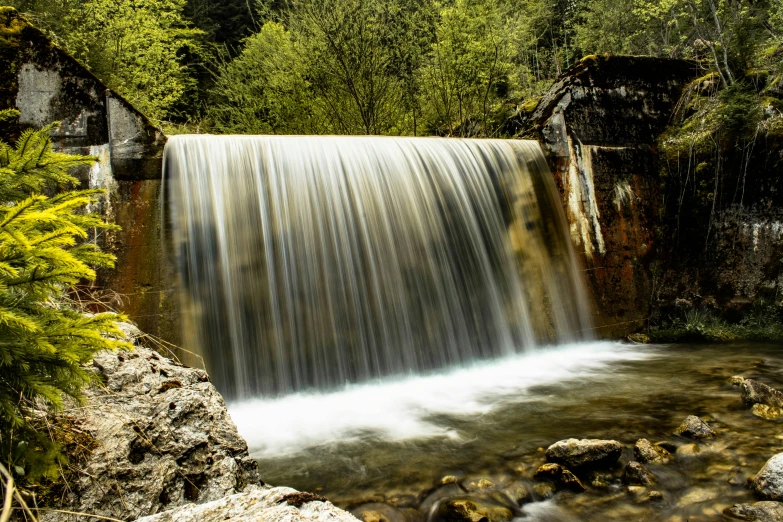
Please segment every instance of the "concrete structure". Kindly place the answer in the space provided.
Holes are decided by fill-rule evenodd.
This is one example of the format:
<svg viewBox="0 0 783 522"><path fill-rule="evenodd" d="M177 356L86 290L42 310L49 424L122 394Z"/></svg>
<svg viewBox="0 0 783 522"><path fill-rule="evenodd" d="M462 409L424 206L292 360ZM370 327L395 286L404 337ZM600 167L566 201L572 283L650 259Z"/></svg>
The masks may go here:
<svg viewBox="0 0 783 522"><path fill-rule="evenodd" d="M103 294L118 309L127 313L144 331L174 342L178 340L172 284L173 276L164 260L160 207L162 158L165 135L145 117L120 96L110 90L72 57L57 47L39 30L31 25L12 8L0 6L0 109L17 108L21 114L17 123L0 128L0 138L13 141L25 128L42 126L58 120L62 123L52 133L55 148L61 151L98 156L102 161L93 168L79 173L84 186L106 188L107 194L101 203L101 212L109 219L119 224L123 229L99 238L106 250L116 254L118 270L100 271L97 287L111 289L113 294Z"/></svg>

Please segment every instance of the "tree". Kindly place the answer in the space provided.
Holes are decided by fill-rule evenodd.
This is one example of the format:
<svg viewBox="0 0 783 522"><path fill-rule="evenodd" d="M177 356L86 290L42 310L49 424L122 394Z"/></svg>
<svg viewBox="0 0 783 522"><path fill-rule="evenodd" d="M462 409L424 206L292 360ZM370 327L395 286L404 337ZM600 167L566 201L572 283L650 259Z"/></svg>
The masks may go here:
<svg viewBox="0 0 783 522"><path fill-rule="evenodd" d="M440 11L440 21L436 33L437 39L431 49L427 63L420 70L422 84L426 86L422 95L422 106L426 107L425 117L431 131L436 134L466 136L492 136L495 118L504 119L503 104L513 86L515 66L513 59L518 42L516 21L505 16L498 3L491 0L456 0L450 4L444 4Z"/></svg>
<svg viewBox="0 0 783 522"><path fill-rule="evenodd" d="M306 76L306 66L299 45L282 25L276 22L267 22L258 33L249 38L241 54L234 60L221 65L212 92L212 100L207 113L216 131L225 133L270 134L303 134L316 133L328 127L321 114L316 111L313 102L314 95Z"/></svg>
<svg viewBox="0 0 783 522"><path fill-rule="evenodd" d="M37 430L34 420L40 408L59 409L66 397L78 400L85 385L94 379L94 374L84 366L100 350L128 347L117 324L124 317L112 314L85 315L68 304L66 294L82 281L95 279L94 267L112 267L114 258L86 240L89 229L114 229L99 217L83 211L101 192L97 190L64 191L52 197L43 196L42 192L75 185L77 180L67 173L73 168L92 165L96 158L51 152L50 125L42 130L25 132L14 147L0 141L0 300L0 454L18 474L51 474L55 469L53 465L59 457L56 446ZM7 119L9 110L0 114Z"/></svg>

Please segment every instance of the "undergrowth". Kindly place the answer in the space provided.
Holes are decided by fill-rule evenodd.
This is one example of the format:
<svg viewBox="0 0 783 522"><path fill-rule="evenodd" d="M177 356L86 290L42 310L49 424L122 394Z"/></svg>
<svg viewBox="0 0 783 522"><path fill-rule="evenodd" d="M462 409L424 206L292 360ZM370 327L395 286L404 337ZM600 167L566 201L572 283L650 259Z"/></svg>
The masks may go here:
<svg viewBox="0 0 783 522"><path fill-rule="evenodd" d="M692 309L685 312L679 317L670 318L659 327L651 328L646 333L652 342L711 342L748 341L774 341L783 342L783 307L775 303L759 302L737 322L732 322L709 310Z"/></svg>

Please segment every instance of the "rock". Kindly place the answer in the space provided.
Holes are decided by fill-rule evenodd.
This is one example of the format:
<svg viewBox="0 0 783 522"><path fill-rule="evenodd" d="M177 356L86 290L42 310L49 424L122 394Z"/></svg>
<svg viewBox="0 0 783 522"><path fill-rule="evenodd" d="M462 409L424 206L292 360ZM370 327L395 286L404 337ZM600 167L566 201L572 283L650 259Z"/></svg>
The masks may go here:
<svg viewBox="0 0 783 522"><path fill-rule="evenodd" d="M447 475L442 478L440 482L443 485L457 483L458 481L457 477L453 475Z"/></svg>
<svg viewBox="0 0 783 522"><path fill-rule="evenodd" d="M674 433L681 436L697 439L711 438L715 436L714 431L702 420L696 416L692 415L687 417L680 426L676 429Z"/></svg>
<svg viewBox="0 0 783 522"><path fill-rule="evenodd" d="M547 460L570 468L591 467L607 467L615 464L621 455L623 447L619 442L612 440L584 439L568 439L559 441L551 445L546 451Z"/></svg>
<svg viewBox="0 0 783 522"><path fill-rule="evenodd" d="M445 500L439 504L436 510L430 518L430 522L507 522L513 518L513 512L508 507L487 503L471 498Z"/></svg>
<svg viewBox="0 0 783 522"><path fill-rule="evenodd" d="M532 501L532 496L529 490L521 483L513 483L502 490L503 493L513 502L518 506L521 506Z"/></svg>
<svg viewBox="0 0 783 522"><path fill-rule="evenodd" d="M631 461L626 466L623 475L623 482L628 485L648 486L654 484L656 481L654 475L645 468L641 463Z"/></svg>
<svg viewBox="0 0 783 522"><path fill-rule="evenodd" d="M569 489L576 492L583 492L585 488L576 476L570 471L559 464L548 463L541 466L536 472L534 476L535 480L548 481L554 484L557 489Z"/></svg>
<svg viewBox="0 0 783 522"><path fill-rule="evenodd" d="M720 495L720 491L704 488L693 488L681 497L676 505L682 507L694 504L711 501L717 499Z"/></svg>
<svg viewBox="0 0 783 522"><path fill-rule="evenodd" d="M634 453L638 461L643 463L660 464L667 464L672 458L671 453L662 447L654 445L647 439L639 439L634 446Z"/></svg>
<svg viewBox="0 0 783 522"><path fill-rule="evenodd" d="M738 504L724 510L724 514L728 517L751 522L783 522L783 503L771 501L762 501L752 504Z"/></svg>
<svg viewBox="0 0 783 522"><path fill-rule="evenodd" d="M426 514L430 514L434 507L446 499L464 496L466 491L456 482L452 482L444 485L433 490L426 496L419 507L420 511Z"/></svg>
<svg viewBox="0 0 783 522"><path fill-rule="evenodd" d="M203 370L188 368L144 347L138 346L131 352L103 352L94 357L93 366L106 384L102 387L90 387L86 392L86 405L73 413L83 428L94 438L95 446L76 479L69 482L68 495L59 509L89 513L111 518L131 520L192 502L207 503L242 491L246 485L259 482L256 462L249 456L246 443L239 435L226 409L225 403ZM50 513L39 517L43 522L80 520L76 516Z"/></svg>
<svg viewBox="0 0 783 522"><path fill-rule="evenodd" d="M136 522L257 522L261 521L274 522L325 521L334 522L358 522L354 516L311 494L301 493L290 488L280 487L273 488L269 487L249 486L241 493L234 494L211 502L200 504L191 504L140 519Z"/></svg>
<svg viewBox="0 0 783 522"><path fill-rule="evenodd" d="M385 503L366 503L350 510L351 514L363 522L423 522L424 516L418 510L407 508L399 509Z"/></svg>
<svg viewBox="0 0 783 522"><path fill-rule="evenodd" d="M627 335L627 339L628 341L635 344L649 344L651 341L650 337L643 333L635 333Z"/></svg>
<svg viewBox="0 0 783 522"><path fill-rule="evenodd" d="M750 379L745 379L740 386L742 395L742 399L746 406L751 406L755 404L761 404L778 408L783 408L783 393L760 382Z"/></svg>
<svg viewBox="0 0 783 522"><path fill-rule="evenodd" d="M555 486L550 482L538 482L533 487L534 492L538 498L538 499L542 500L550 498L553 496L556 490Z"/></svg>
<svg viewBox="0 0 783 522"><path fill-rule="evenodd" d="M728 383L733 386L741 386L745 380L746 379L742 376L733 376L729 379Z"/></svg>
<svg viewBox="0 0 783 522"><path fill-rule="evenodd" d="M628 486L627 489L629 494L635 497L641 497L647 490L647 488L643 486L637 486L631 485L633 486Z"/></svg>
<svg viewBox="0 0 783 522"><path fill-rule="evenodd" d="M662 493L658 491L651 491L645 496L644 500L646 501L655 502L662 501L664 498Z"/></svg>
<svg viewBox="0 0 783 522"><path fill-rule="evenodd" d="M751 488L760 496L765 499L770 500L783 501L783 453L779 453L768 460L762 468L751 481Z"/></svg>
<svg viewBox="0 0 783 522"><path fill-rule="evenodd" d="M475 479L466 481L463 483L463 487L466 491L471 492L482 492L490 490L497 488L496 487L495 483L485 478Z"/></svg>
<svg viewBox="0 0 783 522"><path fill-rule="evenodd" d="M774 420L783 417L783 408L772 406L765 404L755 403L751 408L751 413L756 416L765 419L770 420Z"/></svg>
<svg viewBox="0 0 783 522"><path fill-rule="evenodd" d="M695 443L691 443L693 444L688 444L681 446L677 449L676 454L679 455L688 457L695 456L701 453L702 449L700 445Z"/></svg>
<svg viewBox="0 0 783 522"><path fill-rule="evenodd" d="M605 472L594 470L588 474L587 479L590 485L595 488L607 488L611 486L615 481L615 476L611 473Z"/></svg>

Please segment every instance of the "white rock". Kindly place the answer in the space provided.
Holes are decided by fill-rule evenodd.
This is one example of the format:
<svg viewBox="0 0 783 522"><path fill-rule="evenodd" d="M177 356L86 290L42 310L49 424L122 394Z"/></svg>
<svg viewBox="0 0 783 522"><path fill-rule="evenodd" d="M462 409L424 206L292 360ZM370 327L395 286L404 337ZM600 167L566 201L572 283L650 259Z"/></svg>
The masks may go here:
<svg viewBox="0 0 783 522"><path fill-rule="evenodd" d="M358 522L353 515L334 506L328 501L319 500L305 501L297 508L298 500L307 500L307 496L300 496L296 490L284 487L269 487L249 486L244 492L224 497L218 500L202 504L192 504L140 519L136 522L292 522L307 521L330 522Z"/></svg>

